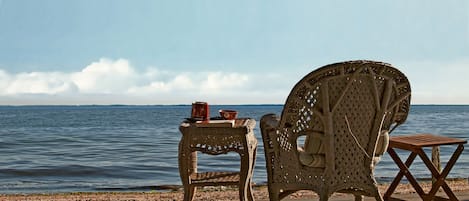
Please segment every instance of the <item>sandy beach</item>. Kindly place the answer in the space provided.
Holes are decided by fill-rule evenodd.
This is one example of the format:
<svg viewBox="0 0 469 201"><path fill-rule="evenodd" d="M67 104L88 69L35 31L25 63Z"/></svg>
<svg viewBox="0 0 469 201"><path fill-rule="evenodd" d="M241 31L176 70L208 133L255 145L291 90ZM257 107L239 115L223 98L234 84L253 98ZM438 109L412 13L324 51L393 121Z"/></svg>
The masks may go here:
<svg viewBox="0 0 469 201"><path fill-rule="evenodd" d="M176 201L183 200L183 193L181 189L179 189L169 192L158 192L154 191L144 192L85 192L41 194L0 194L0 200L10 200L14 201L27 200L35 200L44 201L48 200L65 201L108 201L112 200L125 201ZM196 201L226 201L239 200L237 188L227 187L209 187L198 190L194 199ZM469 200L469 187L468 180L464 179L453 181L448 181L448 183L460 200ZM405 200L421 200L410 185L406 184L401 184L393 195ZM284 200L299 200L317 199L316 194L309 191L299 191ZM260 201L268 201L268 192L266 186L255 186L253 193L255 200ZM332 196L331 200L353 200L353 196L336 193ZM427 193L431 186L431 183L424 183L422 186ZM381 193L384 193L388 186L385 184L379 186ZM444 195L444 192L439 192L438 195ZM367 198L364 200L375 200L372 198Z"/></svg>

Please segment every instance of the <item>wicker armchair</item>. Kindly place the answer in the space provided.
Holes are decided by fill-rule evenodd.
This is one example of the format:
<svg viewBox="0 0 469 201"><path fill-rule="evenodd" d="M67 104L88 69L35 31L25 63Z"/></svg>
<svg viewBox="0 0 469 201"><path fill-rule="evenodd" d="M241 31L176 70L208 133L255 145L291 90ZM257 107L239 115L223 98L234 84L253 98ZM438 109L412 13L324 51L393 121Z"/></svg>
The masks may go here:
<svg viewBox="0 0 469 201"><path fill-rule="evenodd" d="M356 200L362 200L364 195L374 197L378 200L383 200L378 190L373 171L376 160L386 147L377 148L383 139L379 137L382 132L391 131L406 120L409 111L411 92L410 85L405 75L389 64L371 61L349 61L325 66L312 72L307 75L295 85L287 99L280 119L273 114L263 115L260 124L265 150L269 195L271 201L279 200L299 190L311 190L317 192L321 200L327 200L335 192L351 193L355 195ZM299 160L308 148L316 153L308 153L312 158ZM306 139L304 149L300 147L302 137ZM305 164L308 160L316 161L313 165ZM319 146L314 148L306 146Z"/></svg>

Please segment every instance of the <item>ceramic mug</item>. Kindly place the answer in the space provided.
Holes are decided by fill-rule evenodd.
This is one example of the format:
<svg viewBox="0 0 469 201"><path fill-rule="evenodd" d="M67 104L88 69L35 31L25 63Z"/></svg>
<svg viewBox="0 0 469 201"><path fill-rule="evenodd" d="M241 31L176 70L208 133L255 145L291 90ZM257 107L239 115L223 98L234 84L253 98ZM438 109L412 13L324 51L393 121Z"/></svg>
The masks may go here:
<svg viewBox="0 0 469 201"><path fill-rule="evenodd" d="M192 110L191 117L194 118L201 119L205 121L205 120L209 120L209 106L207 102L202 102L199 101L192 103Z"/></svg>

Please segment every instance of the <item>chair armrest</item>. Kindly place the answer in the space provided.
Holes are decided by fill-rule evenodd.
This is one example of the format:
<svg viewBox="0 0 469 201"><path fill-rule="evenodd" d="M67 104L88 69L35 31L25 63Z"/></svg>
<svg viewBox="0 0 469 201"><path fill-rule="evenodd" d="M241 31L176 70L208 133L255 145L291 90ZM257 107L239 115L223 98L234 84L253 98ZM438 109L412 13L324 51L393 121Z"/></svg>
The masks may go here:
<svg viewBox="0 0 469 201"><path fill-rule="evenodd" d="M278 125L279 121L279 117L277 115L273 114L267 114L261 117L260 124L261 132L267 132L267 133L272 131L276 129Z"/></svg>
<svg viewBox="0 0 469 201"><path fill-rule="evenodd" d="M274 114L266 114L261 118L260 123L260 127L263 141L264 145L264 149L266 156L266 158L270 158L274 152L277 152L278 148L277 136L276 135L277 126L279 123L279 118Z"/></svg>

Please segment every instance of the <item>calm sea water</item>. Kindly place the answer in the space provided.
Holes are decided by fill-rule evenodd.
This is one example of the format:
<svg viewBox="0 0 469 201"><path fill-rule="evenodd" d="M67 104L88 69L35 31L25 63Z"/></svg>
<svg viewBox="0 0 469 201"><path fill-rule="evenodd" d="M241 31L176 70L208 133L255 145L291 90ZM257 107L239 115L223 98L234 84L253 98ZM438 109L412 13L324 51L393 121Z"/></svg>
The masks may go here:
<svg viewBox="0 0 469 201"><path fill-rule="evenodd" d="M68 192L87 191L135 191L156 190L165 185L180 185L177 157L177 146L181 136L178 130L179 123L190 114L190 106L181 106L13 106L0 106L0 193ZM465 139L469 139L469 106L418 106L413 106L406 123L395 131L393 135L427 132ZM214 156L199 154L199 171L237 171L239 167L239 155L232 153L224 155ZM267 113L281 113L282 105L249 105L219 106L211 106L212 116L217 116L216 111L221 108L238 110L241 117L250 117L259 122L260 117ZM267 182L263 148L259 127L257 123L255 133L259 141L258 152L253 181L259 184ZM389 182L397 173L397 168L388 155L385 155L375 171L379 182ZM451 172L449 178L469 178L469 153L466 149ZM429 174L421 161L417 158L411 168L416 177L429 179ZM448 146L442 146L442 161L447 161L455 148ZM407 155L406 152L398 153Z"/></svg>

